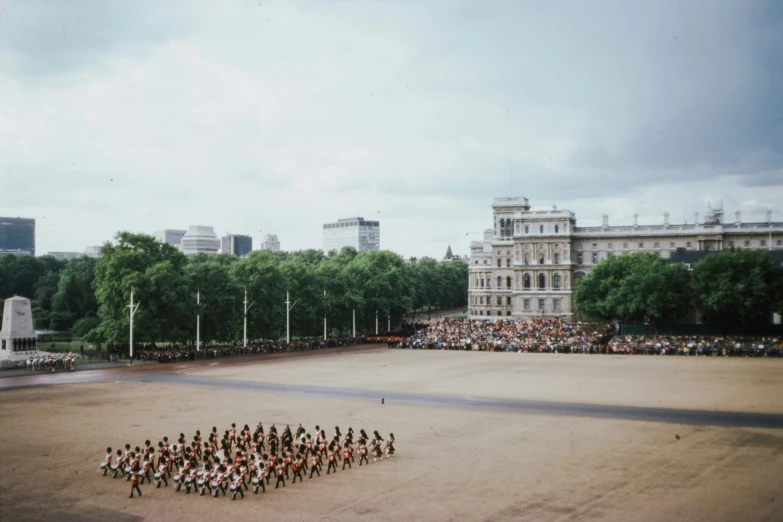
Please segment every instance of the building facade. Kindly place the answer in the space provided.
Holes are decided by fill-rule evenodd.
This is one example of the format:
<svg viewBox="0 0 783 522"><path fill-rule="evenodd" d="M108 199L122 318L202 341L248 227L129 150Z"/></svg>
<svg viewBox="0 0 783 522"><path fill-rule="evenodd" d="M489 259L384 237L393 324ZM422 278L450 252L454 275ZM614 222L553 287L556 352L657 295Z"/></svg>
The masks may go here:
<svg viewBox="0 0 783 522"><path fill-rule="evenodd" d="M77 252L48 252L47 255L53 257L58 260L65 260L78 258L85 254Z"/></svg>
<svg viewBox="0 0 783 522"><path fill-rule="evenodd" d="M201 253L214 254L218 253L221 247L221 241L215 233L213 227L197 225L191 226L183 237L181 243L181 251L187 255Z"/></svg>
<svg viewBox="0 0 783 522"><path fill-rule="evenodd" d="M234 255L242 257L248 255L252 250L252 237L245 235L238 235L230 234L221 238L221 253Z"/></svg>
<svg viewBox="0 0 783 522"><path fill-rule="evenodd" d="M181 248L182 239L185 235L187 231L183 230L173 229L157 230L153 234L157 241L162 243L166 243L174 246L178 248Z"/></svg>
<svg viewBox="0 0 783 522"><path fill-rule="evenodd" d="M669 258L674 252L695 250L704 251L737 248L783 250L783 222L773 222L771 212L767 212L767 218L765 222L743 223L739 211L731 223L725 222L723 210L709 208L701 221L697 213L694 224L670 224L668 213L664 214L662 224L640 226L636 215L632 226L610 226L605 214L599 227L577 227L576 215L569 210L532 210L526 198L495 198L492 204L494 227L485 231L484 240L471 243L469 295L469 317L474 318L488 318L511 317L520 319L561 317L567 320L574 320L572 293L574 281L586 275L600 262L610 256L641 252L651 253L662 258Z"/></svg>
<svg viewBox="0 0 783 522"><path fill-rule="evenodd" d="M263 238L260 249L269 251L276 252L280 251L280 242L276 234L266 234Z"/></svg>
<svg viewBox="0 0 783 522"><path fill-rule="evenodd" d="M354 247L358 252L380 251L380 227L378 221L367 221L360 217L340 219L335 223L323 224L323 248L325 252L333 250L339 250L347 246Z"/></svg>
<svg viewBox="0 0 783 522"><path fill-rule="evenodd" d="M20 255L35 255L35 219L25 218L0 217L0 251Z"/></svg>
<svg viewBox="0 0 783 522"><path fill-rule="evenodd" d="M91 258L99 258L102 256L101 251L102 246L89 246L85 248L84 255Z"/></svg>

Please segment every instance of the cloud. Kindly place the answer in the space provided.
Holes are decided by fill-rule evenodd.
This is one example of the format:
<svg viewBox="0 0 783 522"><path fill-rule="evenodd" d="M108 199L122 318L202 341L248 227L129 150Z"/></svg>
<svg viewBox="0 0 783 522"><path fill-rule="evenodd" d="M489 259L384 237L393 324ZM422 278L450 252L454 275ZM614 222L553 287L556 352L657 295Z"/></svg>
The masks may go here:
<svg viewBox="0 0 783 522"><path fill-rule="evenodd" d="M541 207L572 208L582 225L597 222L606 211L615 223L661 218L669 210L673 222L689 219L712 199L751 214L769 205L779 214L783 163L783 14L777 1L709 4L669 1L642 4L612 1L575 3L499 2L222 2L110 2L61 4L15 0L0 7L0 212L48 217L38 224L38 250L75 250L105 241L120 229L143 231L211 223L219 233L278 233L284 248L321 247L321 224L348 215L380 216L382 246L409 255L441 256L448 244L462 254L491 222L491 197L522 194Z"/></svg>

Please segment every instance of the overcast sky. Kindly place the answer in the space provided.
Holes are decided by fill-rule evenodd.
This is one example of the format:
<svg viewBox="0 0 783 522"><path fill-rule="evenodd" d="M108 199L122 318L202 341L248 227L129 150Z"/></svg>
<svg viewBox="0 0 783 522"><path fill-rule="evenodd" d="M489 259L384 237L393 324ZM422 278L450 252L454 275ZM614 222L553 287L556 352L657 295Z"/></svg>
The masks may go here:
<svg viewBox="0 0 783 522"><path fill-rule="evenodd" d="M106 241L119 229L143 232L201 224L214 226L219 236L227 232L253 234L256 248L262 233L277 233L284 249L322 248L322 223L354 215L381 221L381 247L406 255L442 257L448 244L459 255L491 225L491 198L513 194L527 197L536 208L571 208L581 225L599 224L603 212L613 224L657 223L670 211L672 222L693 222L694 214L722 200L730 220L741 209L744 221L763 220L769 207L777 221L783 220L783 2L776 0L529 1L275 1L71 1L7 0L0 2L0 214L37 218L37 251L77 251Z"/></svg>

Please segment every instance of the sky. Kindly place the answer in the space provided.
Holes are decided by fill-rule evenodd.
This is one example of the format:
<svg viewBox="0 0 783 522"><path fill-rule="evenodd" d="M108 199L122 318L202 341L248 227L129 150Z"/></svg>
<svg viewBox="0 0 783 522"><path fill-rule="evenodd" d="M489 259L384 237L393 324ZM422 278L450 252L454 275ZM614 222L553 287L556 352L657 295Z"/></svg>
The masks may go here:
<svg viewBox="0 0 783 522"><path fill-rule="evenodd" d="M284 249L322 248L322 224L353 215L381 221L381 247L408 256L442 257L448 245L460 255L492 225L491 198L523 195L538 209L571 209L580 226L598 225L606 212L610 224L660 224L668 211L673 223L689 222L722 201L729 219L740 209L743 221L763 221L769 208L777 222L783 220L783 2L775 0L525 1L182 0L90 1L3 0L0 4L0 215L37 218L37 252L76 251L108 241L118 230L150 233L159 229L212 224L218 234L252 234L256 249L263 233L275 233Z"/></svg>

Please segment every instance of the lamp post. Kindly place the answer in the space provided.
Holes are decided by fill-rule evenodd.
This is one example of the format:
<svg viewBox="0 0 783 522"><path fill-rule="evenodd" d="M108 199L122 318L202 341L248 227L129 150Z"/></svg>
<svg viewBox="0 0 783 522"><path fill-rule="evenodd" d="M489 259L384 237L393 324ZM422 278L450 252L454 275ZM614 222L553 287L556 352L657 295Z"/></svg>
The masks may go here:
<svg viewBox="0 0 783 522"><path fill-rule="evenodd" d="M352 309L352 315L353 331L352 329L353 334L353 338L357 337L356 336L356 324L355 309L356 308Z"/></svg>
<svg viewBox="0 0 783 522"><path fill-rule="evenodd" d="M291 304L290 299L289 293L287 290L285 303L286 305L286 343L289 344L290 342L290 312L298 302L298 300Z"/></svg>
<svg viewBox="0 0 783 522"><path fill-rule="evenodd" d="M326 306L326 291L324 288L324 332L323 330L324 341L328 340L327 339L327 327Z"/></svg>
<svg viewBox="0 0 783 522"><path fill-rule="evenodd" d="M140 300L134 307L133 296L134 291L131 287L130 298L129 312L130 328L130 335L129 340L130 352L130 364L132 364L133 358L133 319L136 312L140 304Z"/></svg>
<svg viewBox="0 0 783 522"><path fill-rule="evenodd" d="M196 343L196 351L198 352L200 349L200 289L197 289L197 320Z"/></svg>
<svg viewBox="0 0 783 522"><path fill-rule="evenodd" d="M250 308L254 303L252 302L248 304L247 295L247 291L245 287L243 306L244 304L244 317L243 340L243 347L247 347L247 313Z"/></svg>
<svg viewBox="0 0 783 522"><path fill-rule="evenodd" d="M376 310L375 327L375 335L377 336L379 332L378 331L378 314L379 314L378 310Z"/></svg>

